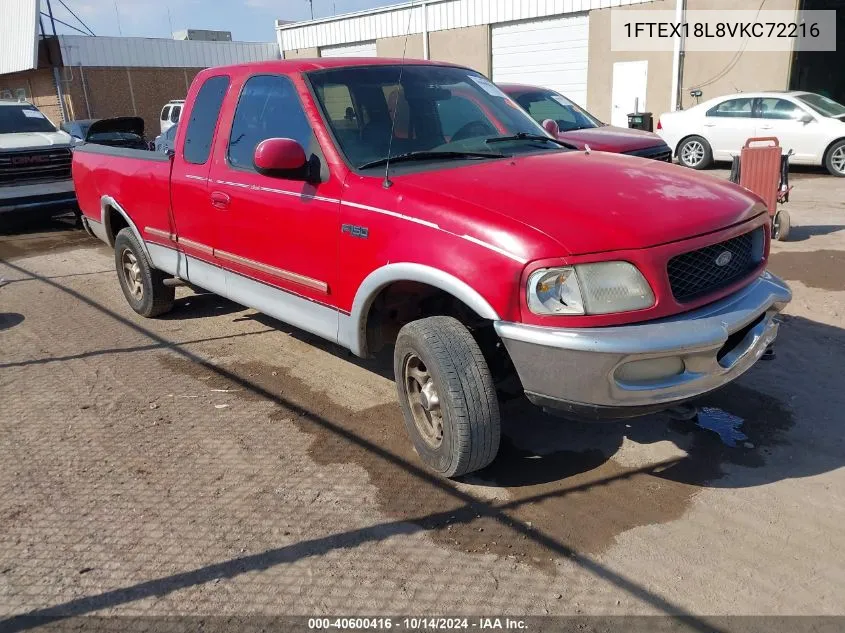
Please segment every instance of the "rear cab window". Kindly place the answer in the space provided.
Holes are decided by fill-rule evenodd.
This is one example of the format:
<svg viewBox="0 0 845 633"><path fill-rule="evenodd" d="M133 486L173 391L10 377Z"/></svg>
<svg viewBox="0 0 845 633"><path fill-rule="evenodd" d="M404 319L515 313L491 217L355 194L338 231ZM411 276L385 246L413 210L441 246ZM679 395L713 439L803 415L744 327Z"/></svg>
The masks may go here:
<svg viewBox="0 0 845 633"><path fill-rule="evenodd" d="M168 121L169 119L170 107L169 105L163 108L160 116L160 120L163 121Z"/></svg>
<svg viewBox="0 0 845 633"><path fill-rule="evenodd" d="M220 113L222 105L230 83L230 78L226 75L220 75L207 78L198 92L190 113L185 136L183 154L185 161L192 164L205 164L209 158L214 137L214 133Z"/></svg>

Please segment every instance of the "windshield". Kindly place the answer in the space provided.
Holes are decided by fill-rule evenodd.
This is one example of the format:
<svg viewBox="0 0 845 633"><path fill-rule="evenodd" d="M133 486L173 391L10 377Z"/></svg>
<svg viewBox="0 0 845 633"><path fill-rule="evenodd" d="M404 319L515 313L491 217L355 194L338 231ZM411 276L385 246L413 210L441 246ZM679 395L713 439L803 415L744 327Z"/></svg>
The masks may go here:
<svg viewBox="0 0 845 633"><path fill-rule="evenodd" d="M548 119L555 120L561 132L598 127L602 125L600 121L565 97L550 90L544 90L524 93L513 96L518 104L536 121L540 123Z"/></svg>
<svg viewBox="0 0 845 633"><path fill-rule="evenodd" d="M314 72L308 74L320 105L342 151L353 166L359 167L381 161L387 156L389 146L391 156L422 152L420 160L437 160L433 152L449 152L454 160L459 152L489 153L493 159L498 155L543 151L560 151L560 147L547 139L545 132L492 83L480 74L461 68L416 65L349 67ZM542 139L516 139L488 145L490 139L518 134L541 135Z"/></svg>
<svg viewBox="0 0 845 633"><path fill-rule="evenodd" d="M20 133L29 132L56 132L55 128L45 116L33 106L26 104L19 105L0 105L0 134Z"/></svg>
<svg viewBox="0 0 845 633"><path fill-rule="evenodd" d="M806 104L821 115L828 117L839 117L845 115L845 106L831 99L815 93L808 93L795 96L797 99Z"/></svg>

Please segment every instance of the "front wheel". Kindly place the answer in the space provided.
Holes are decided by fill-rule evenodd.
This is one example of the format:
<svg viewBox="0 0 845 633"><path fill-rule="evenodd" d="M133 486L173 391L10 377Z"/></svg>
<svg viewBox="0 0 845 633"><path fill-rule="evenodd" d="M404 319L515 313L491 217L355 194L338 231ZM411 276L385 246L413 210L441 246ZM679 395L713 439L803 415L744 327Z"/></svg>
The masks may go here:
<svg viewBox="0 0 845 633"><path fill-rule="evenodd" d="M699 136L693 136L684 140L679 146L677 152L678 159L680 164L687 167L698 170L707 168L712 162L712 150L707 140Z"/></svg>
<svg viewBox="0 0 845 633"><path fill-rule="evenodd" d="M831 174L840 177L845 177L845 140L840 140L832 146L827 153L825 161L825 166Z"/></svg>
<svg viewBox="0 0 845 633"><path fill-rule="evenodd" d="M419 456L429 468L446 477L455 477L483 468L493 461L498 451L500 440L500 412L495 387L487 364L477 343L465 326L454 318L438 316L411 322L400 330L394 353L394 369L399 399L407 431Z"/></svg>

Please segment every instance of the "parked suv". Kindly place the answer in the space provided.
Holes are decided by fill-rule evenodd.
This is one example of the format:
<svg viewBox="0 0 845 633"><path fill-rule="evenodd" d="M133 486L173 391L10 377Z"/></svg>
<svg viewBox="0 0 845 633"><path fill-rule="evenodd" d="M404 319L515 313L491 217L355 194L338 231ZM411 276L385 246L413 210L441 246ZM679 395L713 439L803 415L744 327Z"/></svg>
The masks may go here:
<svg viewBox="0 0 845 633"><path fill-rule="evenodd" d="M69 134L57 130L51 121L33 105L27 102L0 100L0 216L12 213L53 213L76 209L76 199L71 173L71 148L72 140Z"/></svg>
<svg viewBox="0 0 845 633"><path fill-rule="evenodd" d="M185 102L184 100L171 100L163 107L160 116L160 130L162 134L166 133L169 129L177 124L181 115L181 112Z"/></svg>

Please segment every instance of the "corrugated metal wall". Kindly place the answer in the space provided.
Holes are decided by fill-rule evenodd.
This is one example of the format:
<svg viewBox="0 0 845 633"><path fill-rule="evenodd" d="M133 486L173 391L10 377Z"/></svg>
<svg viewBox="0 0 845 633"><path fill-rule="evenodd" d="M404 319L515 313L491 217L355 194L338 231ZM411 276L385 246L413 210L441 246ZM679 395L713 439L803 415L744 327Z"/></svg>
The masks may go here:
<svg viewBox="0 0 845 633"><path fill-rule="evenodd" d="M37 18L39 10L39 0L0 0L0 47L0 74L10 73L33 69L37 67L37 51L38 47Z"/></svg>
<svg viewBox="0 0 845 633"><path fill-rule="evenodd" d="M63 35L59 37L64 66L107 67L199 68L256 61L280 59L279 47L272 43L224 42L193 41L150 38L92 37L77 35Z"/></svg>
<svg viewBox="0 0 845 633"><path fill-rule="evenodd" d="M423 20L422 5L417 2L382 9L356 13L300 24L277 25L277 37L279 46L282 51L349 43L423 32ZM522 20L648 2L653 0L430 0L426 6L428 31L435 31Z"/></svg>

